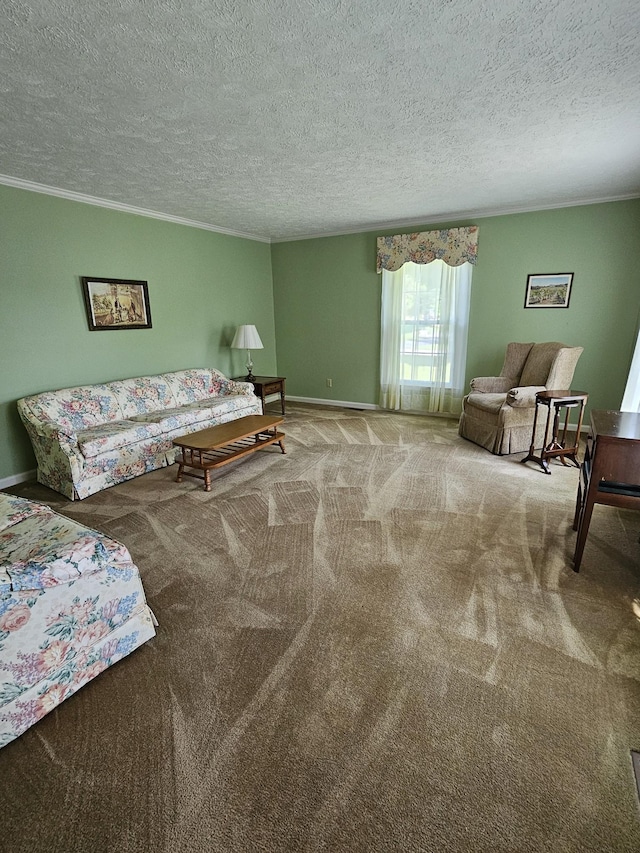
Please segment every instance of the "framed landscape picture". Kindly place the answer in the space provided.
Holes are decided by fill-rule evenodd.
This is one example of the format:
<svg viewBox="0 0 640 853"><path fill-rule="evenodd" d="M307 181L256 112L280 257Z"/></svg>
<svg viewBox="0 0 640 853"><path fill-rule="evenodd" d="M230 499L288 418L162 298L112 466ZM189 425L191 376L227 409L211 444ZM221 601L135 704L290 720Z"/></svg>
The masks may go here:
<svg viewBox="0 0 640 853"><path fill-rule="evenodd" d="M573 273L560 273L556 274L533 274L528 276L525 298L525 308L567 308L569 304Z"/></svg>
<svg viewBox="0 0 640 853"><path fill-rule="evenodd" d="M113 279L94 277L81 277L83 292L90 331L107 330L152 328L148 292L148 285L146 281Z"/></svg>

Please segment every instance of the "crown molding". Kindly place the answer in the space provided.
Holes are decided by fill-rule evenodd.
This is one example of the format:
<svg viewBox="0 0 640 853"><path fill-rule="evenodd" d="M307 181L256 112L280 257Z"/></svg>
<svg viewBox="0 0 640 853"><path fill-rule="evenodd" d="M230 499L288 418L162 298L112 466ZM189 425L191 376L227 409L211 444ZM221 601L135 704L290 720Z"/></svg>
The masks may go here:
<svg viewBox="0 0 640 853"><path fill-rule="evenodd" d="M631 200L640 198L640 194L636 192L603 198L594 198L560 202L544 205L524 207L508 206L480 212L471 210L443 213L416 219L386 221L331 231L325 231L286 237L270 237L237 231L194 220L83 194L22 179L0 174L0 184L118 211L147 217L235 237L271 244L353 235L381 231L419 227L450 221L473 220L505 215L527 213L581 206Z"/></svg>
<svg viewBox="0 0 640 853"><path fill-rule="evenodd" d="M631 200L640 198L640 193L636 192L612 197L560 202L544 205L528 207L504 207L482 212L470 211L444 213L417 219L380 222L365 226L361 226L328 232L320 232L304 235L279 238L271 238L271 244L342 236L394 229L400 229L425 226L450 221L473 220L505 215L538 212L572 207Z"/></svg>
<svg viewBox="0 0 640 853"><path fill-rule="evenodd" d="M270 238L232 230L177 216L134 206L106 199L99 198L72 191L54 187L4 175L0 175L0 184L30 191L54 196L81 203L89 204L113 210L147 217L231 236L267 243L272 243Z"/></svg>

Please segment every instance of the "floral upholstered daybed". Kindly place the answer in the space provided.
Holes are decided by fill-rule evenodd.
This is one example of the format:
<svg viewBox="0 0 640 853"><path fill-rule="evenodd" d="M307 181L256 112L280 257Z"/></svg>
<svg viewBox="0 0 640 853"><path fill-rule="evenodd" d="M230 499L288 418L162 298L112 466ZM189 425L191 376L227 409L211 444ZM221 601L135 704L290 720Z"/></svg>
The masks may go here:
<svg viewBox="0 0 640 853"><path fill-rule="evenodd" d="M93 678L155 635L155 619L147 604L139 573L128 551L123 545L54 512L49 507L0 492L0 748L13 740Z"/></svg>
<svg viewBox="0 0 640 853"><path fill-rule="evenodd" d="M115 484L174 462L175 450L171 442L176 437L245 416L263 413L261 403L250 383L232 381L214 369L191 369L169 373L40 393L18 400L18 409L32 442L38 465L37 481L72 499L81 499Z"/></svg>

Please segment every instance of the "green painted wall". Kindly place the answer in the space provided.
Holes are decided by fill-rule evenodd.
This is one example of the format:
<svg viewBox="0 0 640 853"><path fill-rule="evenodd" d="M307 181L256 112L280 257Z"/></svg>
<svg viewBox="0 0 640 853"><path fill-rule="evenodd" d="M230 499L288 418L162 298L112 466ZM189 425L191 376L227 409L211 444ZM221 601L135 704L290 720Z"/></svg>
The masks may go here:
<svg viewBox="0 0 640 853"><path fill-rule="evenodd" d="M398 233L401 229L269 245L0 185L0 420L4 439L0 446L0 480L30 470L36 464L14 403L20 396L44 390L203 365L215 366L230 376L244 371L244 353L228 348L236 325L243 322L256 323L266 348L253 354L256 373L285 375L291 395L372 404L378 401L380 278L375 272L375 238L378 233ZM558 340L586 347L572 385L588 391L592 408L618 408L635 340L640 310L640 277L633 253L640 233L640 200L426 225L424 229L479 224L479 260L474 273L467 376L494 374L500 369L506 344L511 340ZM82 275L148 280L153 329L134 331L88 332L80 281ZM523 309L527 273L575 272L570 309Z"/></svg>
<svg viewBox="0 0 640 853"><path fill-rule="evenodd" d="M198 366L213 366L230 376L244 373L245 353L228 348L237 324L255 322L266 349L254 353L255 373L276 372L276 361L270 245L9 187L0 186L0 356L3 368L0 381L0 421L3 439L0 445L0 478L12 477L36 467L29 440L17 414L16 399L40 391ZM148 280L152 329L89 332L79 276Z"/></svg>
<svg viewBox="0 0 640 853"><path fill-rule="evenodd" d="M508 341L560 341L585 348L575 374L573 388L589 391L591 408L619 408L636 336L640 307L640 271L634 254L640 237L640 199L538 212L442 223L409 229L415 231L475 224L479 226L478 262L474 271L467 365L467 384L473 376L498 374ZM287 377L287 389L290 395L374 404L378 402L380 278L375 272L376 235L406 232L398 228L380 232L273 244L272 253L279 372ZM574 280L569 309L523 309L527 274L574 271ZM333 388L326 387L326 378L333 379Z"/></svg>

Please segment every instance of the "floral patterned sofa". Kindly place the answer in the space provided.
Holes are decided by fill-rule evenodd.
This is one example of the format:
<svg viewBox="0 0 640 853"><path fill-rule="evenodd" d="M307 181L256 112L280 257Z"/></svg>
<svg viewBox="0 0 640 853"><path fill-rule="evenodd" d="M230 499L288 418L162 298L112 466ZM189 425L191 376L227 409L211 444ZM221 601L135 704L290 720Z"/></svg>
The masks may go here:
<svg viewBox="0 0 640 853"><path fill-rule="evenodd" d="M52 511L49 507L0 492L0 747L9 743L93 678L155 635L155 619L147 604L138 570L125 546Z"/></svg>
<svg viewBox="0 0 640 853"><path fill-rule="evenodd" d="M190 369L169 373L40 393L18 400L18 410L31 439L38 465L37 481L72 499L81 499L115 484L174 462L175 452L172 441L175 437L248 415L262 414L262 406L250 383L232 381L214 369Z"/></svg>

